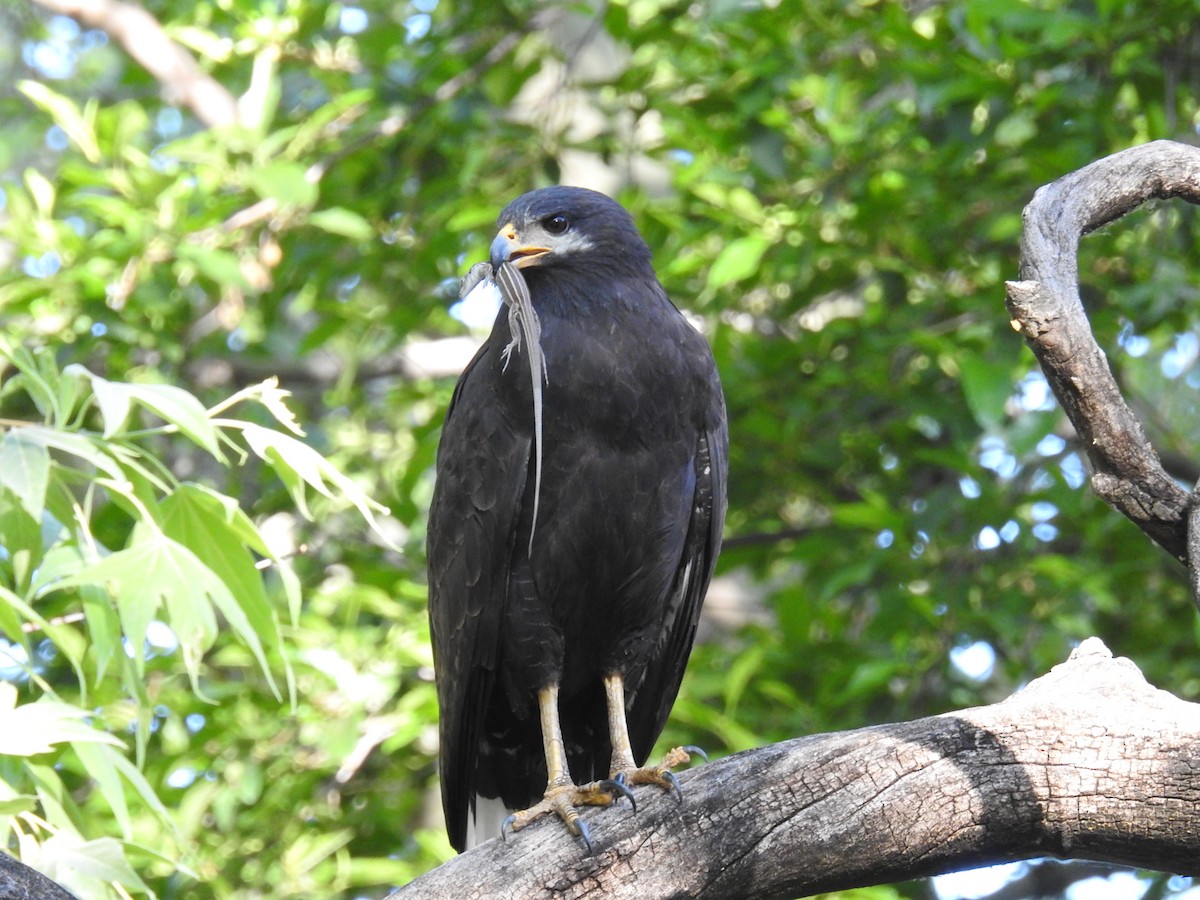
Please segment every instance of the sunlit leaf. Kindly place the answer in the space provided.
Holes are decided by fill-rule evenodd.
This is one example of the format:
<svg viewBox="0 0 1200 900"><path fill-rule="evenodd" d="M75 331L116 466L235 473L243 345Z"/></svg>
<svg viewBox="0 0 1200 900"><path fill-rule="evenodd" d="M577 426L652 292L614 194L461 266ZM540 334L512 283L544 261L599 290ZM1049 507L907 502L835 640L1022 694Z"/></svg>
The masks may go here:
<svg viewBox="0 0 1200 900"><path fill-rule="evenodd" d="M311 224L329 233L343 236L358 241L372 240L376 235L376 231L368 221L358 214L346 209L337 207L315 211L309 215L308 220Z"/></svg>
<svg viewBox="0 0 1200 900"><path fill-rule="evenodd" d="M707 283L710 288L716 289L748 278L754 274L764 254L771 244L768 240L760 236L748 236L734 240L727 245L716 258L709 269Z"/></svg>
<svg viewBox="0 0 1200 900"><path fill-rule="evenodd" d="M22 429L23 438L47 448L59 450L93 466L101 472L116 481L123 480L124 475L120 467L113 458L89 438L83 435L39 426L29 426Z"/></svg>
<svg viewBox="0 0 1200 900"><path fill-rule="evenodd" d="M288 435L249 423L221 420L222 426L239 428L251 449L261 458L272 465L291 493L297 505L305 515L310 517L305 496L306 486L331 499L345 500L355 506L379 536L390 545L391 541L380 531L375 519L375 512L387 513L388 509L370 497L349 478L308 445Z"/></svg>
<svg viewBox="0 0 1200 900"><path fill-rule="evenodd" d="M247 179L251 187L262 197L276 200L281 203L308 206L314 203L317 197L317 186L307 178L305 167L294 163L278 162L252 171Z"/></svg>
<svg viewBox="0 0 1200 900"><path fill-rule="evenodd" d="M31 516L40 521L44 505L49 476L50 458L44 445L34 441L26 440L22 435L22 429L12 429L0 441L0 485L6 486L15 493Z"/></svg>
<svg viewBox="0 0 1200 900"><path fill-rule="evenodd" d="M88 632L96 658L94 680L97 685L102 681L111 662L118 653L122 653L120 622L112 599L107 591L97 585L83 585L79 589Z"/></svg>
<svg viewBox="0 0 1200 900"><path fill-rule="evenodd" d="M250 632L267 648L277 647L280 641L277 619L264 590L261 573L249 551L250 546L266 556L266 547L254 526L232 499L217 494L201 486L184 484L162 502L163 515L161 525L167 535L193 552L208 569L219 573L242 617L234 623L236 629ZM265 675L270 679L270 671L259 651L259 658ZM218 603L223 612L230 614L226 606Z"/></svg>
<svg viewBox="0 0 1200 900"><path fill-rule="evenodd" d="M91 716L91 712L65 703L43 699L36 702L17 705L16 687L6 682L0 682L0 755L15 756L31 756L51 751L55 745L67 742L90 742L124 746L117 738L88 724L86 720Z"/></svg>
<svg viewBox="0 0 1200 900"><path fill-rule="evenodd" d="M63 655L71 665L82 688L86 683L84 676L84 659L88 643L73 625L60 619L48 620L23 598L0 585L0 609L4 611L3 620L17 629L9 638L15 642L20 641L29 650L32 642L25 633L25 629L14 623L23 620L38 629L35 633L51 642ZM46 556L47 560L52 559L53 549ZM86 689L81 693L86 700Z"/></svg>
<svg viewBox="0 0 1200 900"><path fill-rule="evenodd" d="M146 530L141 538L130 546L94 563L72 576L55 583L54 588L102 585L108 586L115 600L124 633L131 646L139 649L143 646L150 621L164 607L168 622L178 638L187 670L196 689L201 655L211 646L218 632L214 608L219 608L239 637L249 645L266 672L267 666L259 639L227 585L190 550L161 532ZM139 651L133 658L140 671L143 664Z"/></svg>
<svg viewBox="0 0 1200 900"><path fill-rule="evenodd" d="M175 249L179 258L193 264L205 277L218 284L232 284L247 290L250 286L243 273L239 259L236 255L227 251L194 245L184 244Z"/></svg>
<svg viewBox="0 0 1200 900"><path fill-rule="evenodd" d="M143 775L126 757L109 746L92 743L81 743L74 746L74 750L87 774L96 784L112 810L127 840L132 838L135 819L126 800L126 787L132 787L136 793L140 808L150 809L157 815L161 822L169 824L171 820L170 814Z"/></svg>
<svg viewBox="0 0 1200 900"><path fill-rule="evenodd" d="M133 404L138 404L159 416L218 458L222 458L215 430L203 405L190 393L175 386L163 384L144 384L110 381L86 370L79 366L69 366L66 371L85 375L89 378L104 420L104 437L112 437L123 430Z"/></svg>
<svg viewBox="0 0 1200 900"><path fill-rule="evenodd" d="M29 169L23 174L26 187L33 199L39 213L43 216L48 217L52 214L55 201L55 189L47 178L35 169Z"/></svg>
<svg viewBox="0 0 1200 900"><path fill-rule="evenodd" d="M37 803L36 798L29 796L17 796L10 799L0 799L0 817L8 817L24 813L30 812L36 809Z"/></svg>
<svg viewBox="0 0 1200 900"><path fill-rule="evenodd" d="M278 422L294 434L301 437L305 434L294 413L288 406L286 402L292 393L279 387L279 379L273 376L257 384L244 388L214 408L211 412L228 409L245 400L254 400L261 404Z"/></svg>
<svg viewBox="0 0 1200 900"><path fill-rule="evenodd" d="M10 643L22 646L27 654L29 653L29 644L23 629L23 622L17 611L17 605L23 600L6 587L0 585L0 635Z"/></svg>
<svg viewBox="0 0 1200 900"><path fill-rule="evenodd" d="M7 558L6 563L10 567L13 580L12 587L21 592L25 592L42 563L44 547L40 520L33 517L8 486L0 486L0 535Z"/></svg>
<svg viewBox="0 0 1200 900"><path fill-rule="evenodd" d="M100 163L101 155L94 128L93 117L80 112L74 101L67 97L54 91L40 81L22 80L17 85L18 89L35 104L48 112L91 163Z"/></svg>
<svg viewBox="0 0 1200 900"><path fill-rule="evenodd" d="M146 887L126 858L121 843L112 838L101 838L86 840L73 835L60 833L48 839L30 863L52 879L82 896L97 896L110 883L121 884L131 889L145 891Z"/></svg>

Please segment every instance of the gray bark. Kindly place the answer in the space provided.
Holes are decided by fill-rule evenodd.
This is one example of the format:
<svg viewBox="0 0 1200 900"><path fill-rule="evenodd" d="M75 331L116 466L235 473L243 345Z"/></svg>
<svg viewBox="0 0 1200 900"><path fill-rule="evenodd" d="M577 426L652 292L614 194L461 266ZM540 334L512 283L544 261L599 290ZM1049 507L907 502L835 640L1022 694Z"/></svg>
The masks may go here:
<svg viewBox="0 0 1200 900"><path fill-rule="evenodd" d="M45 876L4 852L0 852L0 900L76 900L75 896Z"/></svg>
<svg viewBox="0 0 1200 900"><path fill-rule="evenodd" d="M655 898L790 898L864 885L888 883L996 862L1043 856L1105 861L1184 874L1200 874L1200 707L1149 686L1131 661L1116 658L1094 637L1083 644L1066 662L1001 703L903 723L803 738L749 751L682 773L683 803L650 787L637 788L638 812L622 807L584 812L598 851L590 857L558 821L544 820L508 838L484 843L393 893L390 900L449 898L590 898L648 900Z"/></svg>
<svg viewBox="0 0 1200 900"><path fill-rule="evenodd" d="M1039 189L1024 211L1020 280L1007 283L1008 307L1014 328L1021 332L1038 359L1057 398L1079 434L1093 468L1092 486L1101 498L1128 517L1177 559L1187 563L1187 514L1190 495L1164 469L1116 385L1105 356L1093 337L1079 294L1077 252L1080 237L1128 213L1148 200L1178 198L1200 204L1200 148L1168 141L1156 141L1106 157Z"/></svg>

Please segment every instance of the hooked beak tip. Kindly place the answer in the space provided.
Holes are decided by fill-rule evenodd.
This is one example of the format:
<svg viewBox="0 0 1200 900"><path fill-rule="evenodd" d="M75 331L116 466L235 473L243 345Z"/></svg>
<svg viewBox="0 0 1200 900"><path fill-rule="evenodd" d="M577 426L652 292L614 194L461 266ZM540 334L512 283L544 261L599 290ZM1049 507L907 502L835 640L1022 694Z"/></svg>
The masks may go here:
<svg viewBox="0 0 1200 900"><path fill-rule="evenodd" d="M506 225L499 232L489 248L489 260L494 268L498 268L502 263L508 262L518 269L535 264L536 260L550 252L548 247L520 243L515 228L511 225Z"/></svg>

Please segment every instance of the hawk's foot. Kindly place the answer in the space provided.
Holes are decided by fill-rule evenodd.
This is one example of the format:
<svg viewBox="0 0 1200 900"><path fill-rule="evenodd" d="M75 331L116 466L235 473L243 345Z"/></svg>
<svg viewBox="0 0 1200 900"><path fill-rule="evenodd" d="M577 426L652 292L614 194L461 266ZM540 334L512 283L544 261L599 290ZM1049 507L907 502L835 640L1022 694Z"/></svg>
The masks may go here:
<svg viewBox="0 0 1200 900"><path fill-rule="evenodd" d="M610 806L615 804L619 797L626 797L636 811L636 802L628 786L619 779L607 779L580 786L569 782L562 784L553 784L548 787L541 801L528 808L509 815L502 825L501 834L506 840L508 831L517 831L545 815L552 814L558 817L572 834L581 838L590 854L596 851L587 826L582 820L578 808L589 806Z"/></svg>
<svg viewBox="0 0 1200 900"><path fill-rule="evenodd" d="M612 773L612 782L634 786L644 784L653 784L664 790L673 792L678 802L682 802L682 794L678 781L672 769L690 762L693 755L698 756L705 762L709 761L707 755L701 748L691 745L673 748L666 753L659 765L638 767L627 769Z"/></svg>

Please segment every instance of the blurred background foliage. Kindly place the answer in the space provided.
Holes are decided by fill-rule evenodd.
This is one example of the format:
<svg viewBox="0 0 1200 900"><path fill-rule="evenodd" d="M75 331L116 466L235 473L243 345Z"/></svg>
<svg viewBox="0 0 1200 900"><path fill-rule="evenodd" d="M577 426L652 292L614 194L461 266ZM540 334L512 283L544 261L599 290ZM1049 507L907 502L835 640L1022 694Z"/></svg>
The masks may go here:
<svg viewBox="0 0 1200 900"><path fill-rule="evenodd" d="M1108 153L1158 137L1194 142L1200 121L1200 16L1193 0L970 0L954 3L612 0L608 3L153 0L144 7L164 31L117 27L82 0L64 17L59 0L10 0L0 7L0 318L4 337L0 495L0 721L41 723L43 741L0 741L0 822L9 849L88 896L376 898L449 856L436 797L436 716L424 599L424 528L436 441L455 376L487 329L488 313L456 306L456 278L485 254L499 207L523 190L564 180L618 195L643 229L668 292L711 339L725 383L733 441L727 543L688 676L663 744L696 743L719 755L801 734L904 719L1000 699L1095 633L1159 685L1190 700L1200 695L1196 618L1180 568L1090 493L1081 451L1003 309L1003 280L1017 276L1020 211L1037 187ZM1098 338L1174 475L1196 483L1199 232L1193 209L1164 203L1085 240L1080 281ZM168 39L193 55L212 82L156 79ZM1189 883L1127 876L1120 896L1173 895ZM950 881L873 889L871 897L957 896ZM229 415L297 441L254 450L246 425L212 424ZM148 558L164 581L130 587ZM305 433L289 429L272 378ZM17 464L45 473L40 494Z"/></svg>

